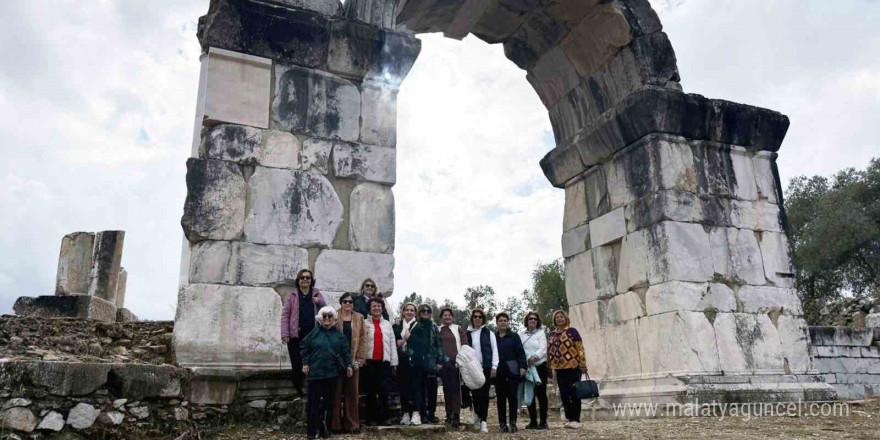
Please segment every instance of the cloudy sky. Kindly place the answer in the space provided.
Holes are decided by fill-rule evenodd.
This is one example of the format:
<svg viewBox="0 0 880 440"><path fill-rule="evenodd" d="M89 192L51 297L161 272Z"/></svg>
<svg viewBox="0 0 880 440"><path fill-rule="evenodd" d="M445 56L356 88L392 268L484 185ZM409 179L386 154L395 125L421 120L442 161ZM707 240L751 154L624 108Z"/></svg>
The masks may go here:
<svg viewBox="0 0 880 440"><path fill-rule="evenodd" d="M95 1L9 0L0 2L0 59L0 231L0 313L10 313L15 297L53 294L60 237L75 230L126 229L123 264L129 271L127 306L144 319L172 319L175 310L181 234L179 221L185 196L185 161L188 155L196 98L199 48L195 37L196 19L207 11L208 0ZM466 287L488 283L503 297L529 287L529 272L536 262L558 258L563 195L542 176L537 161L553 147L548 116L520 70L504 58L502 49L468 36L463 43L425 34L421 56L403 86L399 100L396 275L395 297L414 291L437 298L461 298ZM653 0L674 45L685 91L774 109L789 115L793 124L780 152L779 165L783 181L800 174L829 174L842 167L864 168L871 156L880 156L880 39L875 28L880 19L880 0Z"/></svg>

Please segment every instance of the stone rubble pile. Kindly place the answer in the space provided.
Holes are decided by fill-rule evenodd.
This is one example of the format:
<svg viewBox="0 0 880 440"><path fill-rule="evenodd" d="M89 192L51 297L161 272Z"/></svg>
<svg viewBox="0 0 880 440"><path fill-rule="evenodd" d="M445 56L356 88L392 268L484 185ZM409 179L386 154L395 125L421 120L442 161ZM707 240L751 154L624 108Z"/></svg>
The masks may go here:
<svg viewBox="0 0 880 440"><path fill-rule="evenodd" d="M0 319L0 359L13 360L36 360L77 362L171 364L174 360L172 340L173 322L167 321L147 321L124 323L108 323L76 318L48 318L26 317L3 315Z"/></svg>
<svg viewBox="0 0 880 440"><path fill-rule="evenodd" d="M851 327L857 329L864 329L874 327L880 327L880 305L868 298L844 298L820 309L818 315L818 320L815 324L821 326L836 326Z"/></svg>

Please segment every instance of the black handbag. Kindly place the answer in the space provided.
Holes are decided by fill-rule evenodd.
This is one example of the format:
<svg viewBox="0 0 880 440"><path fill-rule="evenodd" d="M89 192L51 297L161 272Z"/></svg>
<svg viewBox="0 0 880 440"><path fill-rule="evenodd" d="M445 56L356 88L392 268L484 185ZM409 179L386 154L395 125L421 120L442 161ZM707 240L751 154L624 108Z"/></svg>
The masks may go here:
<svg viewBox="0 0 880 440"><path fill-rule="evenodd" d="M599 397L599 388L597 382L593 380L590 380L587 374L587 379L578 382L574 384L575 390L575 394L580 400Z"/></svg>
<svg viewBox="0 0 880 440"><path fill-rule="evenodd" d="M505 372L507 376L517 377L519 374L519 364L517 360L508 360L504 362L505 368Z"/></svg>

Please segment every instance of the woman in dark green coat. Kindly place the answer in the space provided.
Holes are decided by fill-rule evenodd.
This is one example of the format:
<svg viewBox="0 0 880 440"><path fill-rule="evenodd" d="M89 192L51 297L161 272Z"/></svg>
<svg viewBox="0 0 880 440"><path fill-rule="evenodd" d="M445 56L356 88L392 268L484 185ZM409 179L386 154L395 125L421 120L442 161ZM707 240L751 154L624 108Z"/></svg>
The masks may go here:
<svg viewBox="0 0 880 440"><path fill-rule="evenodd" d="M414 409L411 424L420 425L422 419L427 417L424 395L425 389L425 381L429 373L437 374L442 357L442 347L439 333L432 320L432 308L426 304L419 306L418 320L411 330L409 339L407 341L407 349L412 365L412 387L414 391L413 401Z"/></svg>
<svg viewBox="0 0 880 440"><path fill-rule="evenodd" d="M352 376L350 347L346 337L336 328L337 314L331 306L324 306L318 313L314 320L321 325L315 327L301 342L300 349L303 362L303 371L308 382L307 413L307 435L309 439L329 438L333 414L332 405L336 388L336 382L341 374Z"/></svg>

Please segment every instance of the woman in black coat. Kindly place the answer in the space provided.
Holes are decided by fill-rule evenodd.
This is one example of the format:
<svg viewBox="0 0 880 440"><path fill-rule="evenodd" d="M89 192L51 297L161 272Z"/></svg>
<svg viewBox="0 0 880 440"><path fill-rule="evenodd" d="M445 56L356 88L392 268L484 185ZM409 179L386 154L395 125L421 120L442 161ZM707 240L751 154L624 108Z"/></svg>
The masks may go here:
<svg viewBox="0 0 880 440"><path fill-rule="evenodd" d="M519 385L526 373L527 363L521 340L518 335L509 328L509 316L503 312L496 315L497 335L497 344L499 360L498 371L495 384L498 417L502 432L517 432L517 415L519 407L518 396ZM508 416L510 423L508 427Z"/></svg>

